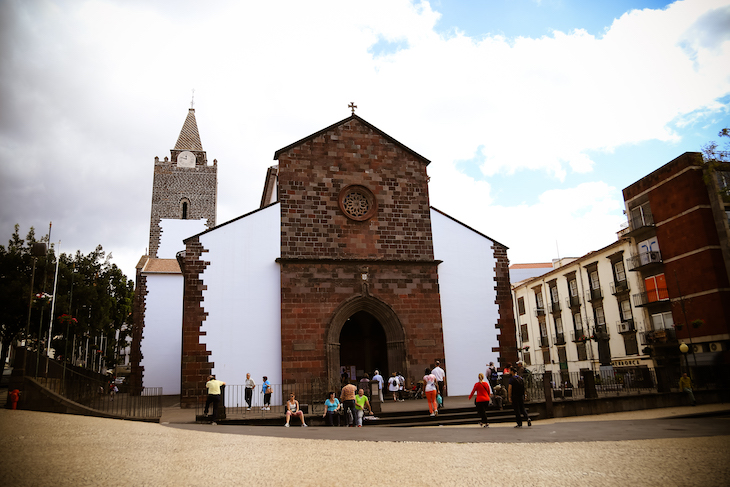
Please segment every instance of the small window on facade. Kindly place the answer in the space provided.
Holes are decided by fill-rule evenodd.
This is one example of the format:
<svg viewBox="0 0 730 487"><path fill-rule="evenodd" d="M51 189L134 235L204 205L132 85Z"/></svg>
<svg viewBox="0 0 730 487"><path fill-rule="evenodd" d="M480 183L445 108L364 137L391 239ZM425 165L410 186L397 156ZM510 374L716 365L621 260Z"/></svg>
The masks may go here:
<svg viewBox="0 0 730 487"><path fill-rule="evenodd" d="M665 312L652 315L652 322L654 330L668 329L672 328L674 324L673 317L671 312Z"/></svg>
<svg viewBox="0 0 730 487"><path fill-rule="evenodd" d="M559 303L559 296L557 286L554 286L550 288L552 303L557 304Z"/></svg>
<svg viewBox="0 0 730 487"><path fill-rule="evenodd" d="M555 320L556 333L560 334L561 336L563 333L563 327L562 320L560 317L556 317Z"/></svg>
<svg viewBox="0 0 730 487"><path fill-rule="evenodd" d="M518 300L518 309L519 315L524 315L526 311L525 310L525 306L524 297L519 297Z"/></svg>
<svg viewBox="0 0 730 487"><path fill-rule="evenodd" d="M549 349L544 349L543 352L543 363L546 364L551 364L550 351Z"/></svg>
<svg viewBox="0 0 730 487"><path fill-rule="evenodd" d="M583 326L582 323L582 319L580 313L576 313L575 315L574 313L574 321L575 329L577 330L581 330Z"/></svg>
<svg viewBox="0 0 730 487"><path fill-rule="evenodd" d="M182 205L182 219L187 219L188 215L188 204L187 202L183 202Z"/></svg>
<svg viewBox="0 0 730 487"><path fill-rule="evenodd" d="M527 324L521 324L520 327L521 340L524 342L529 340L529 336Z"/></svg>
<svg viewBox="0 0 730 487"><path fill-rule="evenodd" d="M605 318L604 311L602 307L599 307L595 309L595 314L596 324L599 326L604 326L605 324Z"/></svg>
<svg viewBox="0 0 730 487"><path fill-rule="evenodd" d="M599 289L600 285L599 278L597 270L594 270L589 273L590 279L591 289Z"/></svg>
<svg viewBox="0 0 730 487"><path fill-rule="evenodd" d="M587 360L587 356L586 343L577 343L576 346L578 358L579 361L583 361Z"/></svg>
<svg viewBox="0 0 730 487"><path fill-rule="evenodd" d="M536 292L535 296L536 296L537 309L544 309L544 305L542 293L540 292Z"/></svg>
<svg viewBox="0 0 730 487"><path fill-rule="evenodd" d="M523 357L523 358L524 365L528 365L527 366L531 365L531 359L530 352L524 352Z"/></svg>
<svg viewBox="0 0 730 487"><path fill-rule="evenodd" d="M626 275L623 261L619 261L621 262L616 262L614 265L614 269L616 280L617 282L621 282L626 280Z"/></svg>
<svg viewBox="0 0 730 487"><path fill-rule="evenodd" d="M635 334L623 335L626 355L638 355L639 351L638 350L638 344L637 339Z"/></svg>
<svg viewBox="0 0 730 487"><path fill-rule="evenodd" d="M621 302L621 313L623 320L624 322L633 318L631 308L630 302L629 300L625 300Z"/></svg>
<svg viewBox="0 0 730 487"><path fill-rule="evenodd" d="M578 294L577 281L573 279L569 281L569 285L570 291L571 296L577 296Z"/></svg>

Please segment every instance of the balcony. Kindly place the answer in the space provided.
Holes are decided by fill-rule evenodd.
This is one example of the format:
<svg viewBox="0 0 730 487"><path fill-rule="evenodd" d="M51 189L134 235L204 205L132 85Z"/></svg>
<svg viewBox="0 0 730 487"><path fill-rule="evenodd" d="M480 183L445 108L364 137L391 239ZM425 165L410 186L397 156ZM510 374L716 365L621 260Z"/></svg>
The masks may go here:
<svg viewBox="0 0 730 487"><path fill-rule="evenodd" d="M600 287L586 291L586 300L590 301L591 302L602 299L603 298L602 291Z"/></svg>
<svg viewBox="0 0 730 487"><path fill-rule="evenodd" d="M633 303L635 307L644 307L659 303L665 302L669 300L669 296L666 287L662 287L632 295Z"/></svg>
<svg viewBox="0 0 730 487"><path fill-rule="evenodd" d="M566 297L566 307L571 308L580 307L580 297L577 295L573 296Z"/></svg>
<svg viewBox="0 0 730 487"><path fill-rule="evenodd" d="M635 325L633 319L629 319L624 321L619 321L616 323L617 329L620 334L632 333L636 331Z"/></svg>
<svg viewBox="0 0 730 487"><path fill-rule="evenodd" d="M535 308L534 311L535 316L538 317L545 316L545 309L543 308Z"/></svg>
<svg viewBox="0 0 730 487"><path fill-rule="evenodd" d="M655 226L652 214L650 213L645 213L645 214L636 216L628 221L628 232L622 230L620 233L624 236L630 236L640 240L643 236L651 234L655 231Z"/></svg>
<svg viewBox="0 0 730 487"><path fill-rule="evenodd" d="M553 302L551 305L551 313L555 314L561 312L561 308L559 302Z"/></svg>
<svg viewBox="0 0 730 487"><path fill-rule="evenodd" d="M656 330L641 332L640 335L641 345L650 345L659 344L676 341L676 333L674 329L660 329Z"/></svg>
<svg viewBox="0 0 730 487"><path fill-rule="evenodd" d="M647 270L654 266L662 263L662 257L660 251L648 251L633 255L627 259L627 265L629 271Z"/></svg>
<svg viewBox="0 0 730 487"><path fill-rule="evenodd" d="M549 345L549 340L547 336L541 336L540 339L540 347L547 348L551 345Z"/></svg>
<svg viewBox="0 0 730 487"><path fill-rule="evenodd" d="M628 292L630 289L629 280L627 279L620 281L615 281L610 283L611 295L617 295Z"/></svg>
<svg viewBox="0 0 730 487"><path fill-rule="evenodd" d="M566 342L564 333L558 333L554 335L554 343L557 345L564 345Z"/></svg>
<svg viewBox="0 0 730 487"><path fill-rule="evenodd" d="M587 336L585 330L581 329L579 330L575 330L571 332L571 341L576 342L583 341L583 337L584 338Z"/></svg>

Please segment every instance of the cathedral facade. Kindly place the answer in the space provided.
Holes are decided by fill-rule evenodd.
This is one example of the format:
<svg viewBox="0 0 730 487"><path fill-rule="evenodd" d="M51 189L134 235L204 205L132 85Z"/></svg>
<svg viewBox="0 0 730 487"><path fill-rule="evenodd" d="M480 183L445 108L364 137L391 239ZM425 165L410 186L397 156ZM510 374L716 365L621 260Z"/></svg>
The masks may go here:
<svg viewBox="0 0 730 487"><path fill-rule="evenodd" d="M430 206L427 169L430 161L355 114L275 152L276 165L267 170L260 208L235 219L184 237L184 251L177 254L181 287L179 301L169 303L182 309L181 323L164 325L167 335L178 334L181 338L177 367L182 405L192 405L203 394L206 377L210 372L230 384L242 384L247 372L258 380L265 374L274 385L316 381L338 384L342 369L358 376L379 369L382 373L401 372L407 379L420 380L424 369L439 359L445 366L449 395L467 395L479 372L490 362L516 360L515 332L506 247ZM157 325L146 319L139 353L147 357L145 341L149 329ZM166 385L148 383L149 364L142 372L144 386Z"/></svg>

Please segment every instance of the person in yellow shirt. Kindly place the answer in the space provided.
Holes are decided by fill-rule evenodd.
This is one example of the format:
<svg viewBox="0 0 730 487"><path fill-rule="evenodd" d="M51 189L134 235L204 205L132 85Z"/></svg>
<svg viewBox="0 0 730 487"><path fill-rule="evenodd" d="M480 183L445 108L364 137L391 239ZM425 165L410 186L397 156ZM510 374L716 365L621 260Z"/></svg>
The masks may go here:
<svg viewBox="0 0 730 487"><path fill-rule="evenodd" d="M218 410L221 394L221 386L225 386L225 382L217 380L213 375L209 375L207 384L206 382L207 396L204 412L204 415L208 416L209 407L212 402L213 405L213 418L217 420L218 414Z"/></svg>
<svg viewBox="0 0 730 487"><path fill-rule="evenodd" d="M689 396L692 406L696 406L696 401L692 389L691 380L688 376L687 373L683 373L679 381L679 387L681 391L686 393Z"/></svg>

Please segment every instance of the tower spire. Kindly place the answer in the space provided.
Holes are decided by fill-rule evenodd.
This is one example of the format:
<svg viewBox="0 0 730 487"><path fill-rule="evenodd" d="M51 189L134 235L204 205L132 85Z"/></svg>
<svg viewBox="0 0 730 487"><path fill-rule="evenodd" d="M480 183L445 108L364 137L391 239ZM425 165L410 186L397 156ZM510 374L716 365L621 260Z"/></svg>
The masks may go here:
<svg viewBox="0 0 730 487"><path fill-rule="evenodd" d="M178 139L173 150L203 151L202 145L199 134L196 121L194 108L190 108L187 116L182 128Z"/></svg>

